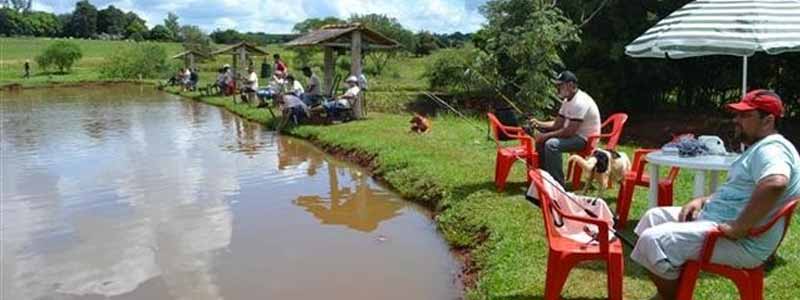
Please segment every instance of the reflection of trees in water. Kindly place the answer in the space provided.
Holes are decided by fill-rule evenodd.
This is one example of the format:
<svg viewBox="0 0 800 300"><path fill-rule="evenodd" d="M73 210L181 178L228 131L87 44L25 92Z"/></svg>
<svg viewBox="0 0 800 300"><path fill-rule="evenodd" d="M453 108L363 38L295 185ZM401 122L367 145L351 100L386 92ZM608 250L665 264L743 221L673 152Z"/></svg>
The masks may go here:
<svg viewBox="0 0 800 300"><path fill-rule="evenodd" d="M388 193L371 189L367 177L356 170L350 169L350 186L340 187L338 169L332 164L328 162L329 190L329 198L324 198L319 195L311 195L299 196L294 203L309 212L323 224L336 225L342 225L355 230L366 232L374 231L382 221L388 220L400 215L400 210L405 206L402 202Z"/></svg>
<svg viewBox="0 0 800 300"><path fill-rule="evenodd" d="M100 164L96 168L73 173L59 171L70 162L58 161L59 154L36 149L44 153L42 159L19 159L10 164L11 172L3 172L2 217L2 299L34 299L67 298L84 295L117 296L133 291L146 281L157 277L172 299L221 299L213 274L215 252L230 245L232 230L232 213L224 199L224 192L236 189L238 170L236 166L212 161L196 162L188 151L171 151L168 157L153 155L167 149L178 148L180 141L170 138L187 129L178 126L164 126L143 114L129 116L140 130L141 142L106 134L116 126L105 121L113 119L100 110L83 107L87 113L77 114L81 119L69 119L66 125L79 131L86 117L102 120L97 131L97 138L138 144L116 153L115 160L120 164ZM35 137L43 143L53 142L56 132ZM26 173L30 169L50 171L45 173ZM76 165L93 164L90 157ZM18 150L11 149L11 155L21 155ZM51 122L42 131L53 127ZM10 131L23 137L27 134ZM41 115L33 114L30 118L35 119ZM75 142L76 136L66 140ZM197 129L189 129L193 135Z"/></svg>
<svg viewBox="0 0 800 300"><path fill-rule="evenodd" d="M300 141L289 137L277 136L278 145L278 170L284 170L293 166L297 166L305 162L308 162L307 173L310 176L315 176L318 170L322 165L325 160L325 155L319 151Z"/></svg>
<svg viewBox="0 0 800 300"><path fill-rule="evenodd" d="M231 116L226 112L222 112L221 120L226 131L233 131L235 134L235 141L226 141L222 148L227 151L241 153L245 154L252 157L260 153L264 148L266 143L262 138L264 135L264 129L259 123L251 122L235 116Z"/></svg>

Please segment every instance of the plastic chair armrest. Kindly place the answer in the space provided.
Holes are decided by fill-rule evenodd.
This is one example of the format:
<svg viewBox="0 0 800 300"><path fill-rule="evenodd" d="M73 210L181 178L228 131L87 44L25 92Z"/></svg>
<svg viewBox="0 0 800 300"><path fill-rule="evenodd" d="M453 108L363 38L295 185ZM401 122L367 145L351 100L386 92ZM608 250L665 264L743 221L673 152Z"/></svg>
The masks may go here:
<svg viewBox="0 0 800 300"><path fill-rule="evenodd" d="M760 235L771 229L771 227L775 225L779 220L783 218L787 218L787 223L789 217L793 210L800 200L800 198L795 198L787 204L777 213L773 217L768 223L762 226L754 228L751 228L747 235L751 236L751 237Z"/></svg>
<svg viewBox="0 0 800 300"><path fill-rule="evenodd" d="M715 245L719 238L725 236L720 229L714 228L708 232L702 250L700 254L701 262L703 264L709 264L712 256Z"/></svg>

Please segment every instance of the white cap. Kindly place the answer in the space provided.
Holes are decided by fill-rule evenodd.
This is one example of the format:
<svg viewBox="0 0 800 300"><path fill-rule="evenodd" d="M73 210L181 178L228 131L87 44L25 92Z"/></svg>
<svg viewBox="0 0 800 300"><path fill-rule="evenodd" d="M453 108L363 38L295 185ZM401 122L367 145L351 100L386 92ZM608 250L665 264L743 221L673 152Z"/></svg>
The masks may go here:
<svg viewBox="0 0 800 300"><path fill-rule="evenodd" d="M358 82L358 78L357 80L356 76L349 76L346 80L345 82Z"/></svg>
<svg viewBox="0 0 800 300"><path fill-rule="evenodd" d="M228 68L231 66L229 64L225 64L224 63L223 68Z"/></svg>

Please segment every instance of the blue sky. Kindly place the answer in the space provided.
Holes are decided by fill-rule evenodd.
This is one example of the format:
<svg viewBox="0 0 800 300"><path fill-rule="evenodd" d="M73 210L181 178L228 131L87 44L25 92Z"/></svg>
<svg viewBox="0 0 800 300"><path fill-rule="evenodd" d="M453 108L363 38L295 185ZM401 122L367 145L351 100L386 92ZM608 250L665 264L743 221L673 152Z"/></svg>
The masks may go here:
<svg viewBox="0 0 800 300"><path fill-rule="evenodd" d="M100 9L112 5L125 11L132 10L147 21L149 27L162 23L168 12L175 12L180 18L179 23L197 25L209 33L217 28L243 31L279 33L289 33L294 24L308 18L332 16L345 18L353 14L377 13L384 14L397 18L405 27L413 31L426 30L439 33L465 32L475 32L485 20L478 11L478 7L487 0L89 0ZM58 13L71 12L74 8L75 0L33 0L33 9Z"/></svg>

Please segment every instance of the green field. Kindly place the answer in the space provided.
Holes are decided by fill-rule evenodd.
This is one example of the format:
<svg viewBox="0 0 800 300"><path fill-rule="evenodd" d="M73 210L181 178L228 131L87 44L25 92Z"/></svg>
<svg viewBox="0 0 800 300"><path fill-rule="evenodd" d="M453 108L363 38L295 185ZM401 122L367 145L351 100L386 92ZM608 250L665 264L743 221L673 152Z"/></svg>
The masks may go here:
<svg viewBox="0 0 800 300"><path fill-rule="evenodd" d="M407 134L408 113L377 113L376 110L399 112L402 105L426 88L426 83L420 77L428 63L439 54L423 58L402 57L393 63L386 75L371 79L369 97L371 111L367 120L332 126L302 126L290 129L287 133L326 145L374 156L374 171L404 197L427 204L437 210L436 220L443 235L453 247L467 248L477 271L477 279L466 295L471 299L540 299L543 295L546 267L547 245L544 236L541 211L523 199L524 171L520 163L514 168L506 194L494 192L493 179L495 144L487 139L485 119L464 119L445 115L434 119L434 130L425 136ZM796 292L800 285L800 225L795 221L780 250L777 265L766 278L766 299L797 299ZM563 292L565 299L601 299L605 297L605 267L601 264L584 264L573 270ZM3 53L0 83L20 82L19 73L26 52L21 44L9 46L11 40L41 46L45 43L33 40L1 39L3 49L15 48ZM646 299L656 291L646 278L643 269L628 259L625 264L625 299ZM738 295L730 281L705 275L698 285L695 299L737 299ZM222 106L249 119L268 124L275 122L267 111L233 103L229 97L199 97L198 93L183 94L214 105ZM102 49L111 51L125 42L86 42L85 58L95 58L80 64L82 72L76 72L74 82L91 77L93 67L104 57ZM676 205L685 203L691 194L693 178L690 172L682 172L675 186ZM647 189L637 188L627 236L645 210ZM227 56L202 64L201 80L211 80L215 68L228 61ZM291 64L292 52L273 46L268 51L282 53L290 63L290 70L300 67ZM614 206L617 189L616 185L602 196ZM626 144L619 147L631 156L637 145ZM180 45L170 44L171 49L178 53ZM16 67L6 70L13 60ZM40 84L49 82L38 78ZM5 76L16 73L15 78Z"/></svg>

